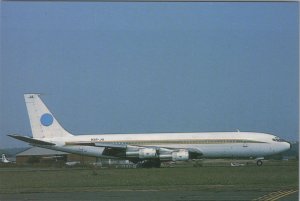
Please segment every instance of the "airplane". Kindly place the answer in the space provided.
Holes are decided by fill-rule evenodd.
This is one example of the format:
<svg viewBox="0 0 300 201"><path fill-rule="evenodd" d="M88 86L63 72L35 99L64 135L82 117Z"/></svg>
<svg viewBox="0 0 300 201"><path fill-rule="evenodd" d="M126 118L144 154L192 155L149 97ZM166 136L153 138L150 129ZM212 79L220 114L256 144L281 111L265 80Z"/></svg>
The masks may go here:
<svg viewBox="0 0 300 201"><path fill-rule="evenodd" d="M220 132L198 133L164 133L132 134L108 134L86 135L73 135L62 127L40 98L40 94L24 94L33 137L24 136L16 134L9 134L8 136L28 143L34 146L76 154L104 158L128 160L137 164L142 164L142 167L160 167L161 162L170 161L186 161L191 159L210 158L256 158L257 167L263 164L263 157L279 153L287 150L291 148L291 144L277 136L265 133L245 132Z"/></svg>
<svg viewBox="0 0 300 201"><path fill-rule="evenodd" d="M5 154L2 154L2 158L1 162L4 163L13 163L6 158Z"/></svg>

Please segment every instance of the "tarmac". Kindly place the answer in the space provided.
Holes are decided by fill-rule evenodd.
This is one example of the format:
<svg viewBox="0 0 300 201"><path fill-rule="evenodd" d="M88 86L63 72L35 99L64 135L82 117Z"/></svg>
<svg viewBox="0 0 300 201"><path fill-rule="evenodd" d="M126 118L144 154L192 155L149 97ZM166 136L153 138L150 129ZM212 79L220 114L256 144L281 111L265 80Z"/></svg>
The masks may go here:
<svg viewBox="0 0 300 201"><path fill-rule="evenodd" d="M0 194L0 200L7 201L21 201L28 200L33 201L37 200L54 201L66 201L71 200L77 201L90 200L113 201L154 201L152 200L161 201L221 201L234 201L238 200L241 201L245 200L260 201L272 200L273 201L277 200L282 201L295 201L299 200L298 191L299 190L293 189L286 190L273 192L251 191L160 191L150 190L132 191L128 190L124 191L112 191L90 192L70 192L48 193L36 193L4 194Z"/></svg>

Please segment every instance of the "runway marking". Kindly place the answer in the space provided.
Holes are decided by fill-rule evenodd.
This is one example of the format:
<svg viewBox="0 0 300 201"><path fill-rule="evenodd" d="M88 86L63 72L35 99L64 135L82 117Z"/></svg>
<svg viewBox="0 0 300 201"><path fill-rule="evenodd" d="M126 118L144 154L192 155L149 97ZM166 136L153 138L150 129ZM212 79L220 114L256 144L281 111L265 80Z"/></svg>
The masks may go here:
<svg viewBox="0 0 300 201"><path fill-rule="evenodd" d="M254 201L275 201L281 198L294 193L298 192L298 190L292 189L290 190L281 190L270 193L262 196L253 200Z"/></svg>

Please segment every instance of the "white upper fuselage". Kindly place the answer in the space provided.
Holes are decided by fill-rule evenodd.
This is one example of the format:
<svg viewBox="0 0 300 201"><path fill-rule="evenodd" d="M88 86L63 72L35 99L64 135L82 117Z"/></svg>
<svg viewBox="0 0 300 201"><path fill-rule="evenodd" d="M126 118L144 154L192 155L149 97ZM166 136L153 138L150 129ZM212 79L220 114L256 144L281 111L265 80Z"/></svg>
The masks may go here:
<svg viewBox="0 0 300 201"><path fill-rule="evenodd" d="M75 144L82 143L106 143L120 145L151 147L157 147L179 149L195 149L201 152L205 158L230 157L261 157L278 153L290 149L290 143L283 141L275 141L276 136L262 133L240 132L214 132L210 133L166 133L144 134L112 134L90 135L82 135L67 137L60 137L48 139L43 139L41 140L52 142L59 146L61 151L71 151L76 147ZM94 155L99 157L99 150L97 150L97 154Z"/></svg>

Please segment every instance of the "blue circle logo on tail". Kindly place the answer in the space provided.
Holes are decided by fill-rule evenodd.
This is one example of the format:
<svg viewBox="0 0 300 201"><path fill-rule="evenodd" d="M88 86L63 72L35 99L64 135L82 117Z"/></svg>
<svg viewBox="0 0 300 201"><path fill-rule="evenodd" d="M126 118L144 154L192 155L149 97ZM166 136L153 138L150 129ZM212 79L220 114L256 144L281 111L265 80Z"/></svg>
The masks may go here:
<svg viewBox="0 0 300 201"><path fill-rule="evenodd" d="M53 116L51 114L47 113L46 113L42 115L40 119L41 124L45 126L50 126L53 122Z"/></svg>

